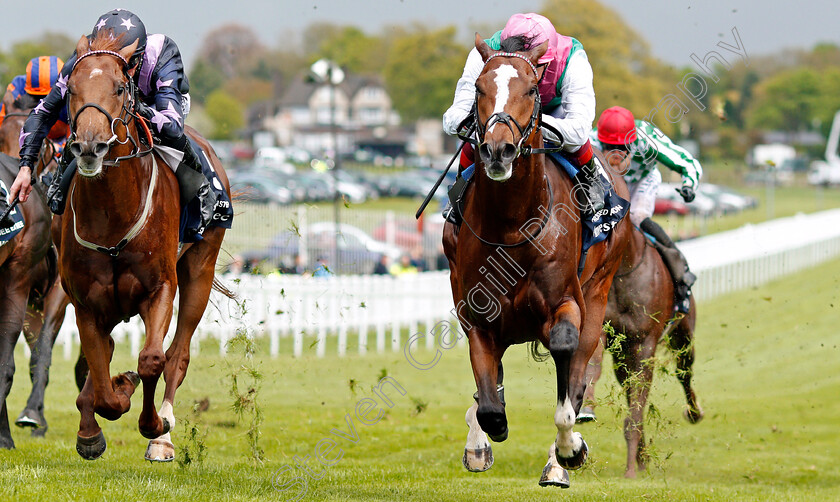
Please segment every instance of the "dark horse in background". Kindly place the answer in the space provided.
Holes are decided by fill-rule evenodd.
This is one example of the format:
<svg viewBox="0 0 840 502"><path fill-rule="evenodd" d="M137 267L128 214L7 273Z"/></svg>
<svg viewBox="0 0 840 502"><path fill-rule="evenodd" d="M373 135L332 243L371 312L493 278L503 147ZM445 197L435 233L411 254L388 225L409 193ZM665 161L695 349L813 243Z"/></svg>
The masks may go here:
<svg viewBox="0 0 840 502"><path fill-rule="evenodd" d="M0 448L14 448L14 443L10 433L6 400L12 385L15 370L14 349L22 329L33 354L39 349L37 343L42 324L45 299L55 281L56 272L55 255L51 253L50 229L51 215L47 207L43 187L37 185L31 197L26 203L18 204L15 210L22 213L25 223L20 232L0 247L0 395L3 401L0 413ZM18 103L7 103L7 115L0 127L0 145L5 153L0 153L0 177L8 190L17 175L18 159L7 154L18 154L19 121L23 120L27 114ZM31 372L34 383L37 379L35 373Z"/></svg>
<svg viewBox="0 0 840 502"><path fill-rule="evenodd" d="M542 149L537 65L548 44L515 54L494 51L477 35L475 44L486 65L476 82L476 104L480 160L465 197L464 223L457 230L450 222L445 226L443 241L451 272L451 283L458 319L469 340L470 358L477 387L476 403L466 412L470 429L463 463L471 471L487 470L492 463L492 453L484 432L495 441L503 441L509 435L502 390L502 356L511 345L537 341L549 349L557 370L557 397L554 421L557 431L540 484L568 487L568 475L563 468L576 469L585 463L588 449L580 433L574 432L575 418L584 398L586 365L599 342L609 291L627 242L630 225L624 218L607 238L589 249L583 272L577 276L582 252L581 222L572 180L543 154L521 155L523 145ZM627 189L620 175L608 173L618 195L627 200Z"/></svg>
<svg viewBox="0 0 840 502"><path fill-rule="evenodd" d="M578 417L578 422L594 420L595 385L600 376L604 347L610 347L614 361L614 373L625 391L630 414L624 421L624 433L628 449L625 477L636 477L637 469L644 470L646 466L645 441L643 428L644 412L653 376L656 349L661 339L665 338L676 359L676 375L683 387L687 403L684 415L691 424L701 421L703 414L691 385L694 351L693 340L697 312L693 295L689 313L685 315L676 311L673 280L671 275L653 244L634 226L632 236L611 288L606 316L612 328L602 335L602 340L591 359L586 374L587 385L584 407Z"/></svg>
<svg viewBox="0 0 840 502"><path fill-rule="evenodd" d="M52 265L52 284L42 302L37 305L38 309L29 309L25 326L26 339L31 349L30 364L31 392L24 409L14 423L20 427L32 427L32 436L44 436L48 428L44 413L45 390L48 383L54 343L64 320L69 299L62 289L55 264L56 255L54 249L47 256ZM0 151L14 157L19 157L19 135L27 116L37 104L37 99L23 93L15 102L6 104L10 111L0 128ZM57 148L51 139L66 136L66 125L58 123L45 141L35 168L37 177L46 172L54 172L57 166L56 155ZM87 370L86 362L81 353L75 369L77 386L81 389ZM53 226L60 225L60 216L53 216ZM40 325L40 330L32 331Z"/></svg>
<svg viewBox="0 0 840 502"><path fill-rule="evenodd" d="M130 409L132 395L141 380L143 384L143 407L139 417L139 431L150 440L145 457L153 461L170 461L175 457L170 432L175 425L174 409L175 393L185 377L190 357L188 345L205 309L213 286L231 295L215 282L213 269L226 229L213 226L206 229L200 241L179 248L179 187L173 172L149 146L152 140L146 125L133 114L135 95L127 63L137 44L119 50L120 42L106 35L89 40L83 35L75 48L78 59L68 81L68 109L76 141L69 147L77 159L77 173L68 191L67 209L54 237L59 246L59 266L62 283L75 308L82 347L90 372L76 403L81 418L76 447L82 458L97 459L106 449L105 437L94 415L115 421ZM137 372L128 371L111 378L109 368L115 345L110 333L119 322L139 314L144 322L146 337L138 359ZM188 133L200 144L229 194L229 182L211 145L188 129ZM174 337L166 353L162 342L172 319L176 289L179 293L179 313ZM154 404L156 384L163 374L166 385L159 414Z"/></svg>

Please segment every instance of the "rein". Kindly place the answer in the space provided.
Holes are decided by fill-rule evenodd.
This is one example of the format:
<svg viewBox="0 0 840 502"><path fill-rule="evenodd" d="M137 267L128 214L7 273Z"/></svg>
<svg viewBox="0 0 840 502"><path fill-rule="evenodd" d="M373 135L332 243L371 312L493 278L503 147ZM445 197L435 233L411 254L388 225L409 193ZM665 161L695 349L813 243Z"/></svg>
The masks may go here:
<svg viewBox="0 0 840 502"><path fill-rule="evenodd" d="M479 147L479 140L483 145L483 138L489 128L498 123L506 125L510 130L513 137L515 137L513 126L518 130L520 137L516 147L516 153L514 161L520 156L528 156L534 154L549 153L562 151L562 147L542 148L534 148L529 145L521 145L525 140L530 137L536 127L547 127L541 123L541 99L539 93L537 92L529 121L524 128L512 117L507 112L498 112L491 115L483 124L478 121L478 113L477 108L478 96L474 102L470 115L465 121L472 117L478 137L478 141L470 136L458 134L459 138L474 145ZM459 213L463 222L474 236L483 244L495 247L512 248L521 246L536 239L546 226L553 212L554 199L550 179L547 174L543 176L546 181L548 192L548 210L544 213L544 217L535 233L528 235L522 240L513 244L497 243L487 240L478 235L464 216L458 203L454 204L453 209ZM529 59L521 54L508 52L497 52L487 58L484 64L485 68L489 61L497 57L511 57L525 60L538 79L537 69ZM552 126L548 128L558 136L563 137ZM463 200L463 195L466 190L466 184L459 200Z"/></svg>
<svg viewBox="0 0 840 502"><path fill-rule="evenodd" d="M124 73L127 81L125 86L121 86L125 96L122 103L119 117L112 117L110 113L97 103L89 102L81 106L76 112L70 121L71 135L67 145L76 138L76 125L79 115L88 108L92 108L105 115L109 122L112 135L106 142L109 148L115 143L122 145L131 143L132 150L130 154L118 157L112 160L103 160L103 166L118 166L121 161L135 158L139 158L149 154L153 149L153 141L151 133L142 118L132 111L133 105L137 98L137 88L133 78ZM143 130L146 134L146 139L149 146L146 150L142 149L137 139L129 133L128 124L132 117L136 123L140 123ZM71 74L82 59L91 56L108 55L116 57L123 63L123 70L128 66L128 62L117 52L106 50L92 50L79 57L74 64ZM121 124L127 133L125 141L120 141L116 130L117 124Z"/></svg>
<svg viewBox="0 0 840 502"><path fill-rule="evenodd" d="M132 112L133 105L137 97L137 88L132 78L124 73L127 79L126 85L120 88L125 92L119 116L115 118L99 104L91 102L86 103L79 108L71 120L71 142L76 134L76 125L79 115L88 108L94 109L105 115L110 124L112 135L107 142L109 150L114 143L122 145L132 143L132 152L127 155L118 157L112 160L103 160L103 166L118 166L121 161L148 155L153 150L153 142L151 133L142 118ZM158 167L155 157L152 155L152 171L144 207L140 217L116 245L108 247L96 244L86 240L79 235L77 228L77 221L73 201L76 185L74 184L70 194L69 204L73 215L73 226L74 236L78 244L86 248L103 253L116 258L132 239L138 235L147 222L158 177ZM149 147L145 150L141 149L137 139L130 132L128 125L131 118L135 119L135 124L139 123L146 135ZM86 57L99 55L108 55L117 57L123 64L123 69L129 64L119 53L105 50L95 50L84 54L77 59L73 67L74 71L80 61ZM126 140L120 141L116 132L116 126L120 122L126 132Z"/></svg>

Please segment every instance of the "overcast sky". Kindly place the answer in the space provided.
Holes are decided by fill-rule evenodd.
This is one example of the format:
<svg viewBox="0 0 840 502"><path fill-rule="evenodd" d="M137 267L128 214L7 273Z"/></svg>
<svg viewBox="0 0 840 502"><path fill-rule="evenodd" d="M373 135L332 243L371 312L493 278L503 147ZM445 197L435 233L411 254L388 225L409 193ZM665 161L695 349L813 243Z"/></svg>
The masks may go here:
<svg viewBox="0 0 840 502"><path fill-rule="evenodd" d="M8 50L15 41L33 38L47 30L65 33L74 37L89 33L98 15L116 7L128 8L139 15L150 32L167 34L177 42L189 67L203 37L209 30L229 22L235 22L250 26L269 47L279 46L283 38L299 33L308 24L319 21L356 25L370 33L379 33L385 25L418 22L434 26L457 25L460 39L469 40L475 26L499 28L513 12L538 11L543 1L504 0L237 0L111 1L89 0L74 2L51 0L5 0L0 15L0 48ZM783 3L777 0L600 0L613 8L649 42L654 56L677 66L689 65L692 52L701 56L713 49L719 40L731 42L731 28L736 26L749 56L771 53L786 47L810 48L817 42L825 41L840 44L840 11L837 0L803 0Z"/></svg>

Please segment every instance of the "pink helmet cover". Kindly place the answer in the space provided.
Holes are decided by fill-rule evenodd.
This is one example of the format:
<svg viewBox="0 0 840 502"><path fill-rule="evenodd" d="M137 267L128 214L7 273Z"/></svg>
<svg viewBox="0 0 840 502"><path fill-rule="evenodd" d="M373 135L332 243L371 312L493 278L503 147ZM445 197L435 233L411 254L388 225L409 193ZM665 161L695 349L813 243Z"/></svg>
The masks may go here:
<svg viewBox="0 0 840 502"><path fill-rule="evenodd" d="M557 83L567 62L567 58L572 45L570 37L563 37L559 35L550 20L540 14L532 13L523 14L519 13L510 17L501 33L501 41L513 36L523 35L533 37L532 46L539 45L548 40L548 47L546 53L539 59L539 64L547 64L539 84L539 90L543 103L547 103L555 97Z"/></svg>

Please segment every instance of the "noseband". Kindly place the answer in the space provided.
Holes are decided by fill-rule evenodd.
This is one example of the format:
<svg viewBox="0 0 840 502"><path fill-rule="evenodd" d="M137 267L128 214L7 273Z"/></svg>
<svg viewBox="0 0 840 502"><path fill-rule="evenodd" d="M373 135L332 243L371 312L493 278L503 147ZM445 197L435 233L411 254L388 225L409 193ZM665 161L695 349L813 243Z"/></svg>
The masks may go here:
<svg viewBox="0 0 840 502"><path fill-rule="evenodd" d="M109 148L115 143L122 145L132 143L132 152L127 155L118 157L112 160L103 160L103 166L117 166L121 161L144 156L151 152L153 143L151 133L140 118L132 111L136 98L137 89L133 79L125 71L129 64L122 55L116 52L107 50L93 50L82 55L75 61L72 72L82 59L90 56L107 55L117 57L122 63L123 74L126 78L126 84L119 87L123 92L123 99L119 117L112 117L110 113L97 103L89 102L81 106L70 120L71 135L67 147L76 139L76 125L80 114L88 108L92 108L100 112L108 119L112 135L106 142ZM149 147L143 151L136 139L128 131L128 123L131 118L141 123L146 133ZM126 140L120 141L116 132L117 124L121 124L126 131Z"/></svg>

